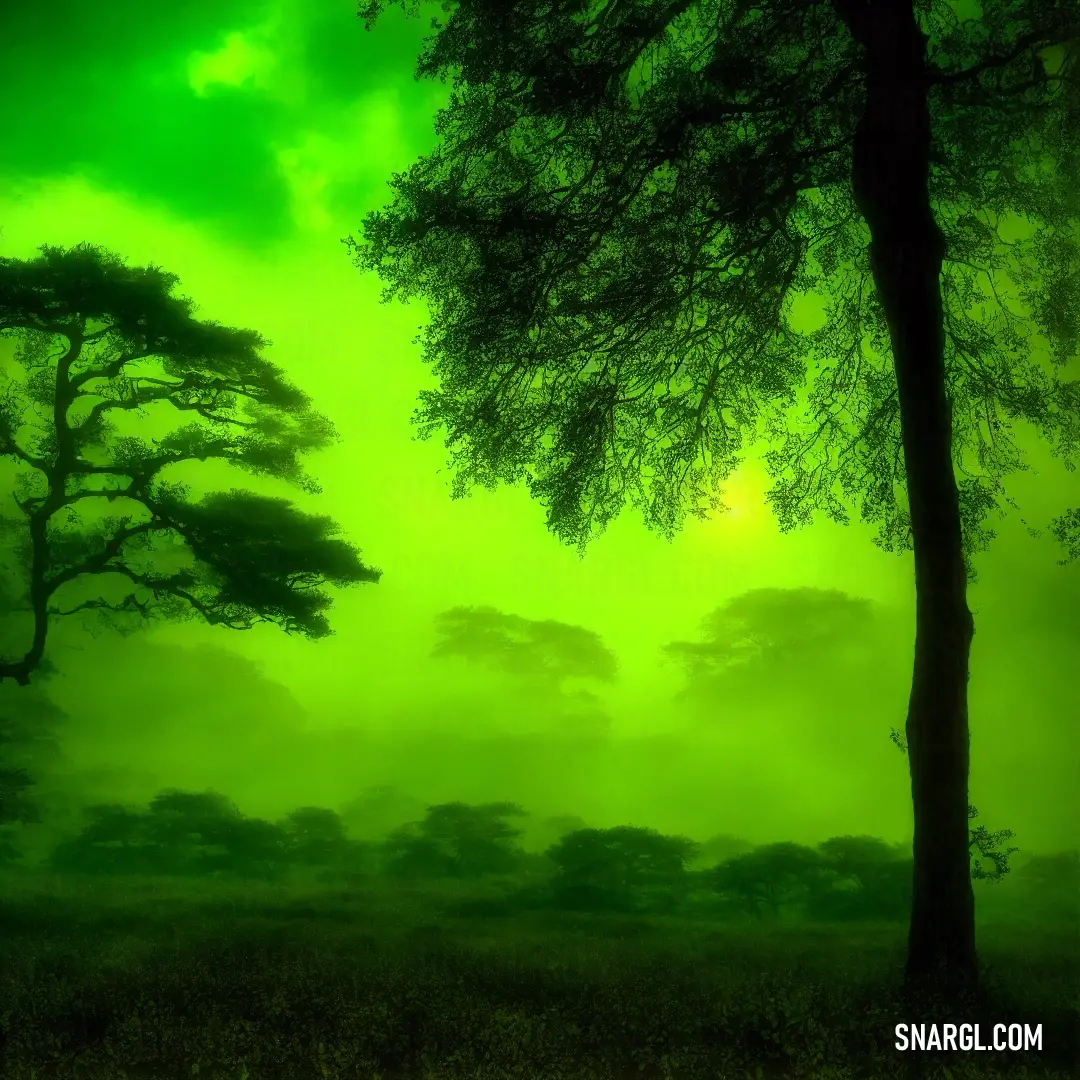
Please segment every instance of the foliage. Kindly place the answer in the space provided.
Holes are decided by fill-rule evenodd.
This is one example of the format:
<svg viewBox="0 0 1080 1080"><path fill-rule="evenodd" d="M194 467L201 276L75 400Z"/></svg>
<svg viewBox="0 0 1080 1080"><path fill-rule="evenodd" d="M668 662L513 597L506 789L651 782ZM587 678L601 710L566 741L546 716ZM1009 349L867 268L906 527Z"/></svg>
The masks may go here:
<svg viewBox="0 0 1080 1080"><path fill-rule="evenodd" d="M400 877L442 877L477 878L492 874L504 874L514 871L523 852L516 841L522 832L505 819L525 816L525 811L513 803L497 802L473 806L458 802L429 806L423 820L402 826L391 833L384 846L387 872Z"/></svg>
<svg viewBox="0 0 1080 1080"><path fill-rule="evenodd" d="M608 683L616 679L617 659L594 631L553 620L533 620L499 611L491 607L456 607L440 614L436 619L440 638L432 653L435 657L459 656L509 674L537 678L557 687L568 678L586 678Z"/></svg>
<svg viewBox="0 0 1080 1080"><path fill-rule="evenodd" d="M343 824L335 812L315 807L300 807L278 823L244 815L224 796L216 792L192 792L170 789L156 795L145 811L118 805L97 805L85 809L86 823L80 834L58 843L50 858L55 870L128 874L150 873L183 876L218 874L256 879L272 879L284 875L290 867L344 869L362 860L362 848L345 837Z"/></svg>
<svg viewBox="0 0 1080 1080"><path fill-rule="evenodd" d="M696 853L697 843L684 837L664 835L653 829L631 826L619 826L607 829L584 828L564 835L545 853L557 871L551 887L556 907L606 911L671 910L675 908L687 883L686 866Z"/></svg>
<svg viewBox="0 0 1080 1080"><path fill-rule="evenodd" d="M705 640L701 642L673 642L665 646L665 652L683 662L691 676L745 669L766 674L781 672L794 661L821 662L850 642L864 640L874 623L872 604L868 600L849 596L837 590L768 588L752 590L735 597L713 612L704 622Z"/></svg>
<svg viewBox="0 0 1080 1080"><path fill-rule="evenodd" d="M65 717L63 711L38 689L15 688L0 682L0 863L22 858L23 825L35 825L41 822L41 814L32 789L38 786L41 771L53 765L60 756L57 731Z"/></svg>
<svg viewBox="0 0 1080 1080"><path fill-rule="evenodd" d="M0 768L0 824L11 822L33 823L40 820L37 808L29 798L29 791L34 785L34 781L26 770L21 768Z"/></svg>
<svg viewBox="0 0 1080 1080"><path fill-rule="evenodd" d="M974 849L971 865L971 875L973 880L983 880L993 883L1000 882L1004 876L1010 872L1009 856L1020 849L1014 846L1002 849L1000 845L1015 836L1012 830L989 831L985 825L980 824L971 829L969 847ZM969 820L977 819L979 811L974 806L968 806ZM985 862L980 860L989 860L989 865Z"/></svg>
<svg viewBox="0 0 1080 1080"><path fill-rule="evenodd" d="M907 919L910 911L913 865L911 857L903 849L871 836L837 836L817 846L824 859L827 873L815 882L816 888L811 888L806 910L809 917L829 921L874 920L902 922Z"/></svg>
<svg viewBox="0 0 1080 1080"><path fill-rule="evenodd" d="M0 676L25 684L43 661L48 625L57 618L81 613L117 630L129 630L153 618L194 618L240 630L265 621L315 639L329 634L327 585L344 586L379 580L329 517L305 513L286 499L237 490L211 492L195 501L170 467L216 459L255 476L276 478L315 494L319 487L303 468L303 458L336 438L332 426L261 352L269 343L256 332L195 320L193 301L172 295L178 278L154 266L131 268L118 256L87 243L68 249L44 245L35 259L0 258L0 334L15 340L14 364L0 374L0 454L15 464L18 515L4 519L6 574L21 584L8 604L24 614L25 643L0 662Z"/></svg>
<svg viewBox="0 0 1080 1080"><path fill-rule="evenodd" d="M713 888L723 897L729 898L740 906L742 910L759 918L779 916L784 908L805 903L815 882L825 868L821 855L813 849L793 842L779 842L759 847L721 863L713 871L711 876Z"/></svg>
<svg viewBox="0 0 1080 1080"><path fill-rule="evenodd" d="M348 839L342 818L335 811L318 807L307 806L291 811L279 824L285 834L285 846L288 859L299 864L326 867L333 867L349 862L356 853L356 845Z"/></svg>
<svg viewBox="0 0 1080 1080"><path fill-rule="evenodd" d="M475 485L527 482L560 538L583 545L630 501L662 534L671 535L688 512L701 515L721 507L722 485L753 441L764 434L774 486L768 497L784 529L806 522L816 509L845 522L854 507L888 551L910 546L898 401L884 312L871 280L866 229L852 191L852 144L865 95L866 65L855 5L807 1L754 8L727 0L550 5L529 0L460 0L434 28L417 62L417 77L453 79L451 99L436 121L439 146L391 181L395 201L364 218L362 239L345 238L360 268L381 274L387 299L422 298L432 314L419 339L441 385L420 395L420 433L444 432L459 495ZM1080 285L1076 189L1079 21L1073 0L992 0L966 19L948 2L917 0L915 17L928 39L927 81L933 134L928 196L948 245L942 272L946 376L967 554L988 543L987 515L1009 503L1002 477L1026 466L1013 434L1017 423L1031 422L1067 462L1080 448L1076 383L1059 372L1077 353L1076 299ZM825 318L817 330L796 330L792 302L807 293L826 298ZM369 29L391 2L373 0L361 11ZM1026 220L1031 231L1009 235L1010 219ZM1061 518L1060 539L1076 532Z"/></svg>
<svg viewBox="0 0 1080 1080"><path fill-rule="evenodd" d="M25 824L40 822L39 810L29 796L29 790L34 787L34 781L25 768L0 768L0 865L19 859L22 855L16 831L11 827L12 823Z"/></svg>
<svg viewBox="0 0 1080 1080"><path fill-rule="evenodd" d="M1074 924L1080 923L1080 852L1074 850L1050 854L1035 854L1016 874L1016 883L1025 897L1027 911L1035 916L1053 920L1067 919Z"/></svg>

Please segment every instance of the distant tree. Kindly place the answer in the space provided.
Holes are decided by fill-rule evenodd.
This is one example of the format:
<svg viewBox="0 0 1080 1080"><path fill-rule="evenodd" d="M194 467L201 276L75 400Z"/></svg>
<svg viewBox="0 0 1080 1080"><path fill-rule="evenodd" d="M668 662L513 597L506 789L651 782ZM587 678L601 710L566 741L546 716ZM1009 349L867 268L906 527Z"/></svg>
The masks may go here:
<svg viewBox="0 0 1080 1080"><path fill-rule="evenodd" d="M631 826L620 826L607 829L581 829L564 836L546 852L547 858L557 867L552 889L557 906L590 910L669 910L675 907L687 882L686 867L697 851L697 843L685 837L665 835L653 829Z"/></svg>
<svg viewBox="0 0 1080 1080"><path fill-rule="evenodd" d="M349 841L341 816L333 810L308 806L291 811L279 824L286 836L285 846L287 855L290 860L305 866L333 867L345 864L355 852L354 845Z"/></svg>
<svg viewBox="0 0 1080 1080"><path fill-rule="evenodd" d="M722 895L734 901L746 912L760 918L767 916L778 917L784 907L805 904L817 880L825 868L822 856L811 848L791 842L780 842L758 847L747 853L735 856L718 865L710 875L713 888Z"/></svg>
<svg viewBox="0 0 1080 1080"><path fill-rule="evenodd" d="M15 465L18 514L0 519L7 558L2 574L20 585L10 603L23 617L25 644L0 660L0 677L25 685L43 663L49 626L57 618L82 612L116 629L129 629L150 618L193 618L239 630L263 621L315 639L331 633L326 613L332 602L323 585L347 586L379 580L329 517L307 514L285 499L239 490L212 492L192 501L188 486L169 476L170 465L219 459L249 473L285 480L311 493L320 489L302 468L301 458L335 439L333 427L260 351L270 343L254 332L195 320L193 301L171 295L178 279L156 267L129 268L118 256L83 243L69 250L44 245L31 261L0 257L0 335L16 340L15 363L0 371L0 454ZM190 420L167 430L158 423L171 411Z"/></svg>
<svg viewBox="0 0 1080 1080"><path fill-rule="evenodd" d="M516 841L522 832L505 819L525 816L525 811L514 803L500 802L473 806L458 802L429 806L424 820L400 827L389 835L384 847L387 869L392 875L413 877L438 876L478 878L488 874L510 873L517 868L523 852Z"/></svg>
<svg viewBox="0 0 1080 1080"><path fill-rule="evenodd" d="M535 620L501 612L492 607L455 607L437 616L437 627L440 638L432 652L435 657L458 656L507 674L533 679L557 689L569 678L583 678L609 683L616 679L618 667L617 659L596 633L582 627L553 620Z"/></svg>
<svg viewBox="0 0 1080 1080"><path fill-rule="evenodd" d="M391 785L375 785L367 788L358 796L342 805L340 812L348 830L352 835L368 840L384 839L401 822L409 820L424 810L423 802Z"/></svg>
<svg viewBox="0 0 1080 1080"><path fill-rule="evenodd" d="M431 317L420 339L440 385L423 392L417 418L422 434L444 434L459 496L474 486L526 482L559 537L582 546L631 502L663 535L722 506L722 485L762 434L774 486L767 496L785 530L808 521L817 510L842 523L857 511L887 551L913 550L917 624L907 725L911 746L915 872L907 977L970 987L978 975L966 816L969 755L967 689L973 620L965 595L973 555L990 541L987 515L1009 504L1003 479L1024 464L1014 425L1030 422L1068 462L1078 456L1077 383L1059 370L1076 356L1080 241L1076 230L1080 15L1075 0L983 0L966 17L951 0L822 0L551 3L534 0L459 0L434 25L416 65L418 78L451 78L454 90L435 124L440 144L391 183L396 199L364 220L362 241L346 238L360 268L381 274L388 298L422 298ZM826 318L817 330L798 330L793 301L808 293L826 299ZM359 13L370 29L392 0L366 0ZM1015 218L1031 225L1025 235L1001 235ZM396 0L415 15L420 0Z"/></svg>
<svg viewBox="0 0 1080 1080"><path fill-rule="evenodd" d="M25 769L0 767L0 864L18 859L23 853L12 824L36 824L41 820L37 807L30 796L30 791L34 786L34 781Z"/></svg>
<svg viewBox="0 0 1080 1080"><path fill-rule="evenodd" d="M21 688L11 682L0 682L0 765L25 768L34 771L43 767L50 767L62 759L58 736L67 716L40 688Z"/></svg>
<svg viewBox="0 0 1080 1080"><path fill-rule="evenodd" d="M147 814L118 804L100 804L85 808L83 815L85 823L78 835L60 841L52 850L49 861L53 868L62 872L109 873L117 874L166 873L170 869L165 860L166 854L149 834Z"/></svg>
<svg viewBox="0 0 1080 1080"><path fill-rule="evenodd" d="M814 918L833 920L869 920L902 921L909 917L912 879L912 859L903 849L872 836L837 836L817 845L827 871L814 880L807 906L807 914Z"/></svg>
<svg viewBox="0 0 1080 1080"><path fill-rule="evenodd" d="M253 877L270 877L282 873L288 860L287 839L284 828L261 819L247 817L225 796L215 791L197 792L168 789L157 794L150 802L147 814L147 834L160 850L162 863L175 873L201 875L215 871Z"/></svg>
<svg viewBox="0 0 1080 1080"><path fill-rule="evenodd" d="M769 588L753 590L737 596L715 610L704 622L705 640L700 642L673 642L663 647L666 653L683 661L692 672L724 672L746 668L763 673L781 671L794 661L827 657L854 641L864 640L875 624L872 602L839 591L810 588L784 589Z"/></svg>
<svg viewBox="0 0 1080 1080"><path fill-rule="evenodd" d="M589 689L569 686L571 680L588 680L608 685L617 679L617 659L594 631L554 620L533 620L481 606L452 608L436 617L439 638L431 655L438 657L455 656L516 679L533 708L539 708L546 719L570 726L578 733L605 731L612 722L601 699Z"/></svg>
<svg viewBox="0 0 1080 1080"><path fill-rule="evenodd" d="M40 820L38 810L29 796L30 789L34 787L34 781L26 770L18 768L0 768L0 824L11 822L34 823Z"/></svg>
<svg viewBox="0 0 1080 1080"><path fill-rule="evenodd" d="M36 688L23 689L0 683L0 863L22 857L24 832L21 826L41 823L41 814L35 795L40 769L49 767L60 757L57 730L64 719L64 712Z"/></svg>
<svg viewBox="0 0 1080 1080"><path fill-rule="evenodd" d="M213 791L195 792L168 789L156 794L145 811L119 805L93 805L84 811L86 823L80 833L61 842L53 849L50 861L55 869L110 873L148 873L183 876L201 876L216 873L248 878L272 878L282 875L288 866L287 836L283 828L262 819L246 817L225 796Z"/></svg>
<svg viewBox="0 0 1080 1080"><path fill-rule="evenodd" d="M230 822L222 832L216 850L201 852L196 865L200 872L213 871L242 878L269 880L277 879L285 874L291 862L287 835L280 825L260 818L244 816Z"/></svg>
<svg viewBox="0 0 1080 1080"><path fill-rule="evenodd" d="M683 666L687 680L685 693L712 702L742 690L757 697L793 689L803 700L816 692L823 701L835 705L835 695L840 688L850 698L853 677L869 691L879 687L867 681L868 669L878 674L890 658L885 649L894 647L883 632L883 624L873 602L835 590L766 588L741 593L714 610L703 620L701 640L670 642L662 648L665 655Z"/></svg>
<svg viewBox="0 0 1080 1080"><path fill-rule="evenodd" d="M1026 902L1025 913L1049 919L1064 919L1080 921L1080 851L1066 851L1053 854L1036 854L1016 873L1017 885L1021 890Z"/></svg>

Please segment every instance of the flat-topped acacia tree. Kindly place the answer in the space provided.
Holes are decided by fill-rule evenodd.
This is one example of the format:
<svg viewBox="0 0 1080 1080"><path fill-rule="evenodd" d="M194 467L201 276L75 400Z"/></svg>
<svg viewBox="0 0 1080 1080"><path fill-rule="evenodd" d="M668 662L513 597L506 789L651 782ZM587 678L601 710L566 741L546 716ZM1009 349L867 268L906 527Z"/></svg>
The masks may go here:
<svg viewBox="0 0 1080 1080"><path fill-rule="evenodd" d="M359 267L382 274L389 298L423 297L432 316L421 337L440 386L421 395L420 432L445 432L459 495L475 484L527 482L561 539L582 545L631 500L651 526L670 536L689 512L707 514L753 438L765 435L774 485L767 496L785 529L808 520L815 509L843 522L855 507L887 550L913 549L917 623L914 670L906 723L914 813L914 876L907 972L911 982L970 988L978 976L968 845L968 673L973 620L965 599L971 557L990 537L985 515L1007 501L1001 478L1024 463L1011 428L1028 421L1067 459L1080 447L1080 392L1061 370L1077 354L1080 245L1077 235L1080 147L1079 8L1074 0L987 0L969 7L946 0L462 0L445 4L417 64L417 77L451 77L452 93L436 122L437 148L391 182L395 201L364 221L362 242L347 237ZM801 333L792 322L792 300L809 292L828 298L821 329ZM1076 552L1080 514L1063 515L1056 531ZM359 11L370 28L390 0L369 0ZM1018 217L1030 227L1011 237L1000 230ZM419 0L396 0L415 15Z"/></svg>
<svg viewBox="0 0 1080 1080"><path fill-rule="evenodd" d="M239 630L264 621L313 639L329 635L327 584L340 586L379 581L380 572L367 566L330 517L306 514L286 499L235 489L191 498L189 486L169 474L170 467L213 459L317 493L320 488L302 467L303 455L332 443L335 431L304 394L259 353L269 343L254 331L195 320L193 301L172 295L178 278L154 266L134 268L100 247L82 243L68 250L44 245L33 259L0 258L0 336L16 339L14 354L0 370L0 455L14 466L14 512L2 516L7 619L0 677L25 685L44 660L50 623L82 612L125 630L141 620L195 618Z"/></svg>

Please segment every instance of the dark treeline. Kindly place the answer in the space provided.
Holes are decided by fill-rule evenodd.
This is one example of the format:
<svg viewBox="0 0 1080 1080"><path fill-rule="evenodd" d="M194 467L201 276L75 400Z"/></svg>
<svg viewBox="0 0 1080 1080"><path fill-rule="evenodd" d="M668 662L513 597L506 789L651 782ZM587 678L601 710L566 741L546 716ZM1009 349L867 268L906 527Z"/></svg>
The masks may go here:
<svg viewBox="0 0 1080 1080"><path fill-rule="evenodd" d="M573 815L540 821L528 840L521 821L529 815L515 802L470 805L459 801L428 806L422 819L389 827L379 808L394 797L393 789L370 789L340 812L322 807L302 806L274 821L244 814L222 793L165 789L143 806L98 804L84 808L82 828L35 854L44 867L63 874L138 875L281 882L310 878L328 885L347 883L426 885L449 879L497 886L496 892L456 902L456 914L494 917L541 909L616 913L700 915L712 919L805 919L828 922L871 921L902 922L909 917L912 873L910 847L869 836L833 836L814 846L784 841L755 845L721 833L704 842L635 825L591 829ZM1016 908L1041 917L1076 918L1080 853L1027 855L1005 896ZM971 830L977 879L998 886L1010 872L1009 856L1018 849L992 847L982 827ZM9 836L3 854L10 863L25 855ZM8 797L7 814L13 818L16 801Z"/></svg>

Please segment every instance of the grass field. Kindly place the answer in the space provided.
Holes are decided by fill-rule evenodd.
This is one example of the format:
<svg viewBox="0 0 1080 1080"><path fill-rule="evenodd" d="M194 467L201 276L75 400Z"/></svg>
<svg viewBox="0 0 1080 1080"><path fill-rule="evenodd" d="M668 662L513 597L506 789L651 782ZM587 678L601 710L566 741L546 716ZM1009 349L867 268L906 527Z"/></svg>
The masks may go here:
<svg viewBox="0 0 1080 1080"><path fill-rule="evenodd" d="M832 926L717 921L704 918L601 916L545 911L463 915L463 890L367 885L184 883L175 880L86 878L25 869L6 873L0 900L0 1058L4 1080L139 1078L385 1080L398 1077L551 1080L774 1078L1076 1077L1080 956L1075 925L985 924L980 935L987 999L971 1006L970 1018L1043 1025L1043 1052L898 1053L893 1047L895 1023L908 1020L955 1021L967 1018L904 1003L898 992L906 932L901 925Z"/></svg>

